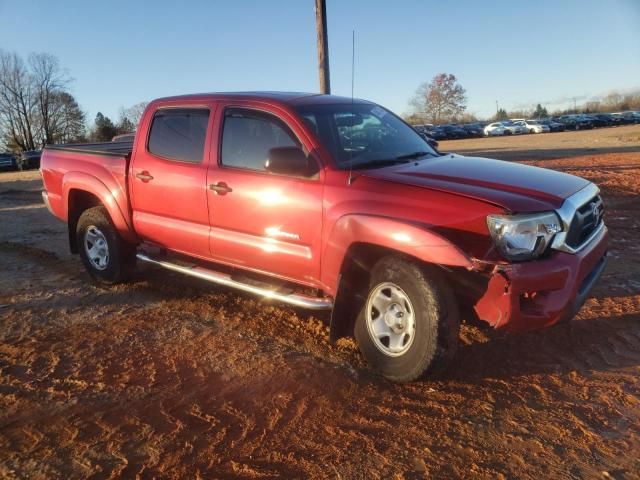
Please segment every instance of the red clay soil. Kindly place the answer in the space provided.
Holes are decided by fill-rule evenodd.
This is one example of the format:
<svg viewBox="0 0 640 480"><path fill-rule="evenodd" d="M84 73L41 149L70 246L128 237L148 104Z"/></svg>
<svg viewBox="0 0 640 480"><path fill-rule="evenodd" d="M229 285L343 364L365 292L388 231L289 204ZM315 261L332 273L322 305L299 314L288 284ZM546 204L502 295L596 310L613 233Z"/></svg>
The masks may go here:
<svg viewBox="0 0 640 480"><path fill-rule="evenodd" d="M398 386L376 376L365 367L352 340L329 345L326 318L268 303L151 268L141 268L134 283L105 290L90 285L78 259L67 254L64 225L52 219L39 202L37 173L0 174L0 478L65 478L390 478L405 479L424 478L639 479L640 471L640 157L634 152L538 161L543 166L573 173L597 182L603 190L612 238L609 264L599 285L575 321L537 332L506 336L471 325L463 325L459 355L443 377Z"/></svg>

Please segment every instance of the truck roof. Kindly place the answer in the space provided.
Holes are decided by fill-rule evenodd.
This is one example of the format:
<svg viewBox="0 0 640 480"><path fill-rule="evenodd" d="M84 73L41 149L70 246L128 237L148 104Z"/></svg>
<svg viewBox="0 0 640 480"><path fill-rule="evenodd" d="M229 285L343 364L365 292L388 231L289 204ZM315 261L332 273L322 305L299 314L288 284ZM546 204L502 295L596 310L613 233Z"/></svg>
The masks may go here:
<svg viewBox="0 0 640 480"><path fill-rule="evenodd" d="M276 102L291 105L325 104L358 103L372 103L361 99L354 99L347 97L314 93L296 92L260 91L248 91L244 92L230 92L190 94L184 95L165 97L157 99L153 102L161 102L187 100L206 100L225 99L223 100L236 99Z"/></svg>

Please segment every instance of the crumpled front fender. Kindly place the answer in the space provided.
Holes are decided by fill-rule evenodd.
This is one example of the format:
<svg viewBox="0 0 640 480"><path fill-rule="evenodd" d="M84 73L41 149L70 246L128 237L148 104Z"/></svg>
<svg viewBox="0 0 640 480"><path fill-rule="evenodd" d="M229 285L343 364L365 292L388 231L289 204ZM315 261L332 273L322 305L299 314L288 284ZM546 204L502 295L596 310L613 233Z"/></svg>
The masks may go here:
<svg viewBox="0 0 640 480"><path fill-rule="evenodd" d="M334 225L328 239L322 256L321 279L328 293L335 295L339 276L347 253L354 244L369 244L397 251L429 263L450 266L472 268L472 259L447 239L423 226L385 217L355 214L341 217Z"/></svg>

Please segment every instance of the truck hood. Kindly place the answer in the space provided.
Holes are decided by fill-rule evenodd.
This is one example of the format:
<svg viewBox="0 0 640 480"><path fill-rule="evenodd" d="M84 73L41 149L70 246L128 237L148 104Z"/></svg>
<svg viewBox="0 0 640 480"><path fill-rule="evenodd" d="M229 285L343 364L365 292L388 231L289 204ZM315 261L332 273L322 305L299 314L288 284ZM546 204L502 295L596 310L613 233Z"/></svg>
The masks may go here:
<svg viewBox="0 0 640 480"><path fill-rule="evenodd" d="M495 204L515 213L522 212L533 212L556 209L560 207L565 199L589 184L587 180L571 175L551 170L504 161L475 157L468 157L452 154L447 154L436 158L426 158L420 161L376 169L362 170L362 174L371 178L454 193Z"/></svg>

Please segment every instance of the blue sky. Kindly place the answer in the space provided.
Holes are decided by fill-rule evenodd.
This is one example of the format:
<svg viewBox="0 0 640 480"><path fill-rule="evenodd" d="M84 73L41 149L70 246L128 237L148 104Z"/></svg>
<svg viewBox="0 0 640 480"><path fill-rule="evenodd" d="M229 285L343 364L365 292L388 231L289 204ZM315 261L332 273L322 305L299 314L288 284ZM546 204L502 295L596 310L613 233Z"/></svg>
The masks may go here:
<svg viewBox="0 0 640 480"><path fill-rule="evenodd" d="M492 1L439 1L327 0L332 93L351 95L351 31L356 29L356 96L374 100L399 113L409 112L408 101L419 85L441 71L455 74L468 92L468 110L483 117L495 113L496 100L507 109L520 108L539 102L551 108L570 105L574 96L580 102L614 89L624 91L640 88L640 0ZM318 91L314 0L152 1L0 0L0 48L24 55L42 50L56 55L74 79L72 92L92 119L99 110L115 119L120 107L161 96L209 91L264 90Z"/></svg>

